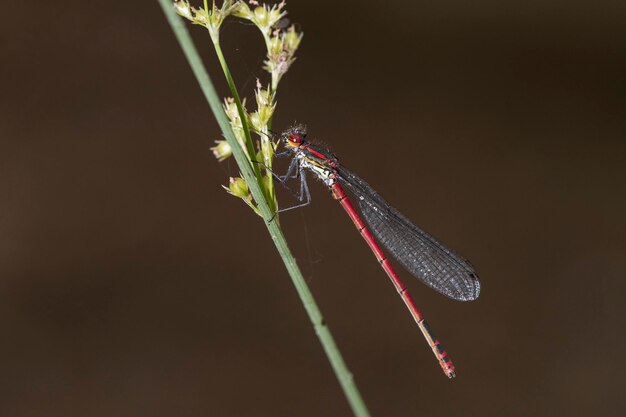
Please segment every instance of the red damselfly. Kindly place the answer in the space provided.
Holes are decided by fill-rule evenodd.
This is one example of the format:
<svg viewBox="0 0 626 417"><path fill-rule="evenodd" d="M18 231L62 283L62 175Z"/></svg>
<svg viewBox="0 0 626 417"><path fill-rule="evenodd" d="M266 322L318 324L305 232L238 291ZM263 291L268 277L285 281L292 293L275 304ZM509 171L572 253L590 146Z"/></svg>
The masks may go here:
<svg viewBox="0 0 626 417"><path fill-rule="evenodd" d="M468 301L476 299L480 291L480 283L473 267L469 262L441 244L433 237L420 229L386 202L364 181L340 165L337 158L328 148L306 141L306 128L301 125L296 125L280 134L279 141L285 145L286 150L275 155L280 156L294 156L285 175L277 178L283 183L292 178L300 178L300 190L299 197L301 204L281 210L283 211L310 204L310 194L306 178L307 171L311 172L328 186L333 196L343 207L389 277L427 341L445 374L450 378L455 377L455 368L447 353L436 338L402 282L378 244L377 240L410 272L431 288L455 300ZM348 198L344 187L355 197L365 222L361 218Z"/></svg>

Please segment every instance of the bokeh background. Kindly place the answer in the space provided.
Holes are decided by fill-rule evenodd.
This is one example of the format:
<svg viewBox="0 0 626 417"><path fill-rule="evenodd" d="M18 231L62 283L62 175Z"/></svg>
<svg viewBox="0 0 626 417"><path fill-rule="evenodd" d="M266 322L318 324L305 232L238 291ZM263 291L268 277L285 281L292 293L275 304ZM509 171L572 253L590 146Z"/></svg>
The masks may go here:
<svg viewBox="0 0 626 417"><path fill-rule="evenodd" d="M319 182L312 185L313 205L280 217L288 239L372 413L377 416L612 416L623 415L626 245L625 6L621 1L432 2L337 1L290 1L290 18L306 32L296 63L281 84L275 126L281 130L296 121L308 123L310 136L328 142L344 164L370 182L390 203L476 264L484 287L479 301L459 304L435 293L400 271L458 367L458 379L446 380L390 284L341 209ZM0 416L350 416L349 408L262 222L240 201L227 195L219 186L238 173L233 161L218 164L208 149L221 133L156 2L68 2L14 3L0 17L0 144ZM253 27L236 22L225 25L222 41L238 84L249 97L256 77L262 77L263 42ZM196 26L191 31L221 92L227 94L206 33ZM283 192L283 205L294 202Z"/></svg>

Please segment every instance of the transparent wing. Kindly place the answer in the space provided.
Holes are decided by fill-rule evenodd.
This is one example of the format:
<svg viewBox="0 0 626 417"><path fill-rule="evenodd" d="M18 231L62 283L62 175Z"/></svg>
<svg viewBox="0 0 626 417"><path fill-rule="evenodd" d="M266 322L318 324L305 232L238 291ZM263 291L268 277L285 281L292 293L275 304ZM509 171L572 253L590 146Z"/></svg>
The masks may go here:
<svg viewBox="0 0 626 417"><path fill-rule="evenodd" d="M338 177L341 184L356 197L359 206L366 221L369 225L373 234L384 247L410 272L431 288L453 299L461 301L470 301L476 299L480 292L480 283L477 275L472 265L454 252L441 244L435 238L423 231L386 202L362 179L341 167L338 171Z"/></svg>

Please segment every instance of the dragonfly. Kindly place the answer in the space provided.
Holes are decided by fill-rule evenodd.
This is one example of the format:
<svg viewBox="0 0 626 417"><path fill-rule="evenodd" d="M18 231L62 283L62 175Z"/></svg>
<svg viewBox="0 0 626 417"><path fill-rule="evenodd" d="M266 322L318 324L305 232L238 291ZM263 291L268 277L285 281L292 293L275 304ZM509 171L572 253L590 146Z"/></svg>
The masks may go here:
<svg viewBox="0 0 626 417"><path fill-rule="evenodd" d="M326 147L307 141L306 126L297 123L279 135L278 142L284 146L284 151L276 153L277 157L292 156L286 175L275 177L285 185L289 179L300 179L299 204L279 210L281 212L310 204L311 196L307 180L307 171L325 184L346 212L386 273L421 331L446 376L455 378L455 367L446 351L435 336L378 242L406 269L425 284L443 295L458 301L473 301L479 296L481 285L477 274L471 263L440 243L432 236L422 230L389 204L366 182L342 166L335 155ZM348 192L355 198L362 216L357 211L348 196Z"/></svg>

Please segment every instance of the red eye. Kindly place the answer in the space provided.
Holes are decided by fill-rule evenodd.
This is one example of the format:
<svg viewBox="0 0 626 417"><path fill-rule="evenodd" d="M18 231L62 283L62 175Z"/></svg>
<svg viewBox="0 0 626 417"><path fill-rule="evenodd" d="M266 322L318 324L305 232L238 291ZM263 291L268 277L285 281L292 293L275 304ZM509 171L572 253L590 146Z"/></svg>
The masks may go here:
<svg viewBox="0 0 626 417"><path fill-rule="evenodd" d="M300 144L302 140L301 136L296 134L290 134L289 137L289 141L295 144Z"/></svg>

